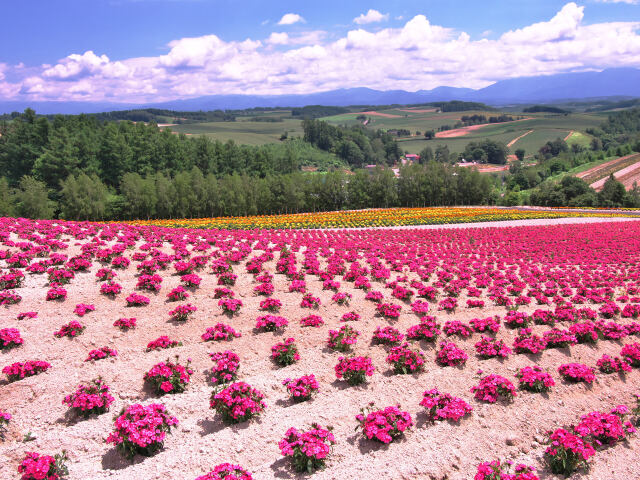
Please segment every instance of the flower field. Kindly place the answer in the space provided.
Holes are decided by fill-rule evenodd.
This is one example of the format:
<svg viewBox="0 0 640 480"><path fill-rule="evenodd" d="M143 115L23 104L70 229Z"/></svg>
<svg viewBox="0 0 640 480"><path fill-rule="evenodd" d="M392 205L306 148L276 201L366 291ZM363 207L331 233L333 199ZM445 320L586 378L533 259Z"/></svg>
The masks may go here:
<svg viewBox="0 0 640 480"><path fill-rule="evenodd" d="M426 208L392 208L293 214L274 215L268 216L224 217L196 219L134 221L133 225L152 225L179 228L218 229L291 229L364 228L398 226L431 225L499 221L509 220L544 219L576 217L617 217L623 215L614 211L605 214L586 211L580 212L563 211L562 209L524 210L509 208L487 207L430 207Z"/></svg>
<svg viewBox="0 0 640 480"><path fill-rule="evenodd" d="M640 221L506 228L431 230L293 230L292 226L374 226L369 212L336 212L303 219L293 216L273 220L225 219L184 221L181 228L152 225L106 224L0 219L0 450L2 479L274 479L279 478L352 479L523 480L572 478L626 480L639 477L637 428L640 411ZM552 215L548 212L467 208L378 211L381 225L431 221L445 223L496 219L496 215Z"/></svg>

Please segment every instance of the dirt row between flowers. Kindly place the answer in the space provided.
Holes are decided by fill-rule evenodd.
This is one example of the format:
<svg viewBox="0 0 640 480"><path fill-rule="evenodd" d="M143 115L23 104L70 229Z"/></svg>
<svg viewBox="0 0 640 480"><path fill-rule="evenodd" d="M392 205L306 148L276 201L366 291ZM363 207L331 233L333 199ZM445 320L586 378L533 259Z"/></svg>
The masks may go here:
<svg viewBox="0 0 640 480"><path fill-rule="evenodd" d="M223 462L241 463L257 480L282 478L345 479L417 479L460 480L472 478L478 463L501 457L542 467L543 432L576 421L581 415L596 409L605 411L620 403L630 404L640 385L640 372L636 369L625 377L599 375L593 386L565 384L555 370L561 363L578 362L594 366L601 354L618 355L622 342L601 341L596 347L581 345L542 353L539 357L512 355L506 361L477 359L473 346L480 336L455 341L470 357L464 368L440 367L434 363L435 347L422 341L419 345L428 358L426 371L418 375L392 375L384 360L388 349L368 343L376 326L394 325L403 332L419 321L406 304L399 319L392 322L376 317L373 303L364 300L364 292L343 281L341 290L354 295L350 307L331 304L331 291L323 291L321 281L307 276L308 290L321 299L322 306L316 311L300 308L301 293L288 293L286 276L274 276L275 296L284 302L280 314L291 322L284 333L252 333L261 297L253 296L254 278L245 272L243 263L234 268L239 277L234 290L245 305L239 315L230 320L221 314L213 295L216 277L202 273L202 284L188 300L199 309L186 324L170 324L168 313L176 304L165 303L166 293L180 284L179 277L165 274L162 289L145 308L126 308L124 298L136 285L134 264L117 276L124 293L112 300L98 294L99 285L94 278L97 262L90 272L77 274L63 303L45 302L46 278L28 275L20 291L23 301L2 310L2 326L19 328L25 341L23 347L0 353L1 365L40 357L54 366L46 373L9 384L0 384L0 408L14 415L7 440L0 444L1 478L17 478L16 467L26 451L53 453L65 448L69 454L70 479L193 479ZM123 407L135 402L164 404L181 423L167 439L164 450L153 457L124 461L104 439L112 431L113 415ZM204 373L211 367L208 352L234 350L241 358L240 378L266 394L267 409L257 420L234 426L225 426L207 406L212 389ZM333 426L337 442L326 469L309 476L294 474L276 446L289 426L303 427L315 421ZM501 374L516 383L514 375L518 368L536 363L551 372L557 384L548 395L519 392L513 404L483 404L475 401L469 389L478 383L478 371ZM341 327L340 316L355 310L363 319L350 325L362 332L354 354L371 356L377 371L363 387L351 387L335 380L334 367L340 354L324 348L328 330ZM400 441L385 446L363 439L361 432L354 432L356 413L371 400L381 407L398 403L412 414L417 425ZM67 421L62 399L80 383L102 375L116 399L109 413L82 421ZM142 375L154 364L174 355L192 359L195 374L185 393L158 398L143 387ZM597 453L590 474L577 474L571 478L625 480L640 476L637 455L640 443L634 436L628 444ZM464 399L474 407L474 413L457 424L426 422L418 405L423 391L434 387ZM320 392L313 401L292 405L281 381L314 372L320 383ZM53 331L76 317L72 312L77 303L94 303L96 310L81 319L88 329L74 340L53 338ZM301 356L299 363L277 369L269 359L271 345L288 337L295 337ZM229 343L204 343L199 336L217 322L229 323L244 336ZM505 308L489 306L481 310L461 308L454 314L431 311L441 323L452 318L468 323L471 318L505 314ZM162 334L183 342L183 346L161 352L143 352L147 343ZM119 351L116 358L90 363L83 362L89 350L107 345ZM119 317L137 317L139 327L125 334L111 325ZM319 315L327 322L320 328L301 328L299 319L312 313ZM498 335L510 346L517 332L502 328ZM14 320L19 312L38 311L37 319ZM20 442L28 431L36 438L31 443ZM264 265L268 271L275 272L275 260ZM533 332L541 335L546 328L534 325ZM534 305L520 309L529 313L540 307ZM541 471L540 479L557 478ZM80 253L77 245L65 254ZM463 294L458 303L463 306L467 299ZM386 292L382 284L373 287Z"/></svg>

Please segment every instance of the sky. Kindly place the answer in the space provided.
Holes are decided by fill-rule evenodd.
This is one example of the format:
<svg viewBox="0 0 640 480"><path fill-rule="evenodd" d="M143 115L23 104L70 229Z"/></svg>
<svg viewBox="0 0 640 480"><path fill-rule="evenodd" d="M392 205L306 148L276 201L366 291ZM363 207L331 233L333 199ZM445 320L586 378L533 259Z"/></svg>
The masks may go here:
<svg viewBox="0 0 640 480"><path fill-rule="evenodd" d="M146 103L219 94L298 94L364 86L380 90L426 90L441 86L481 88L501 79L620 67L640 67L640 0L586 0L575 2L544 0L404 0L400 1L356 0L23 0L3 3L0 33L0 100L75 101Z"/></svg>

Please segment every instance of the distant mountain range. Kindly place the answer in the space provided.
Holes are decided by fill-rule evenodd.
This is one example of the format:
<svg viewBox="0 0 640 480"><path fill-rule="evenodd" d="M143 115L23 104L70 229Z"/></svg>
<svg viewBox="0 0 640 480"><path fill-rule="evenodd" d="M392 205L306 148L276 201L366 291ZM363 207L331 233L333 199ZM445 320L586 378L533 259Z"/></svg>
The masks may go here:
<svg viewBox="0 0 640 480"><path fill-rule="evenodd" d="M524 77L499 81L487 87L477 90L442 86L433 89L410 92L402 90L379 91L367 88L350 88L317 93L296 95L212 95L159 103L133 104L95 102L48 102L0 101L0 113L9 113L13 111L22 111L29 106L41 114L58 113L69 114L88 113L145 108L155 108L184 111L227 109L232 110L259 107L299 107L307 105L325 105L329 106L414 104L441 101L460 100L482 102L496 106L517 104L550 103L568 100L640 97L640 69L630 68L617 68L596 72L571 73L546 76Z"/></svg>

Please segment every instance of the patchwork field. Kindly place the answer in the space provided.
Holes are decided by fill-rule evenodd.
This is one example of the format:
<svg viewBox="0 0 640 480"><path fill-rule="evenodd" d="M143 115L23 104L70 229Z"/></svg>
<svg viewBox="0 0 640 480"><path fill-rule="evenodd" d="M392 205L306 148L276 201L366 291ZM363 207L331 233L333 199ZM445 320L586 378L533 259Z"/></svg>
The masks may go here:
<svg viewBox="0 0 640 480"><path fill-rule="evenodd" d="M180 133L191 135L202 135L225 142L231 140L239 144L256 145L279 142L281 135L287 132L290 137L303 135L301 124L301 120L288 117L279 122L254 121L243 119L239 119L234 122L213 122L186 124L171 126L171 130Z"/></svg>
<svg viewBox="0 0 640 480"><path fill-rule="evenodd" d="M638 162L640 162L640 154L633 154L613 159L595 166L576 174L577 177L582 179L594 188L600 189L609 175L613 174L617 177L619 171L621 177L624 177L628 184L630 179L635 178L636 171L638 167ZM628 188L632 185L624 184Z"/></svg>
<svg viewBox="0 0 640 480"><path fill-rule="evenodd" d="M629 420L638 420L619 405L635 408L640 386L640 264L640 221L531 227L442 230L197 230L139 226L3 219L0 225L3 315L1 349L0 413L10 413L4 441L0 441L3 478L18 478L17 468L28 450L52 455L66 449L70 479L194 479L226 461L244 468L255 480L283 478L469 480L483 463L496 461L520 463L535 468L542 480L561 479L549 467L561 447L548 449L547 436L576 435L561 445L580 441L591 468L588 472L579 468L572 478L626 480L640 476L637 453L640 443ZM331 429L332 449L326 440L310 444L326 465L311 476L295 472L282 439L291 427L305 432L315 422ZM108 412L81 418L62 401L79 386L99 377L110 390L102 398ZM122 409L136 405L165 407L173 428L146 437L143 422L113 422ZM234 381L258 390L257 404L245 403L222 415L229 400L222 391ZM312 374L319 389L308 401L295 402L283 383ZM404 417L398 424L389 416L366 416L363 432L356 417L372 401L378 409L397 406ZM168 361L189 369L164 383L143 379L164 374ZM16 362L42 361L42 373L20 379ZM124 440L145 453L126 460L115 446ZM542 377L549 391L540 393L524 390L531 375ZM298 357L284 367L275 362L294 343ZM73 321L80 322L81 333L67 336L62 328ZM351 344L332 332L358 331ZM346 370L336 366L352 355L357 357ZM228 341L213 341L213 334L227 331ZM98 405L85 398L75 409ZM160 347L172 340L181 343L167 350ZM251 404L253 419L244 419ZM211 353L228 359L212 361ZM211 409L212 391L218 393Z"/></svg>

